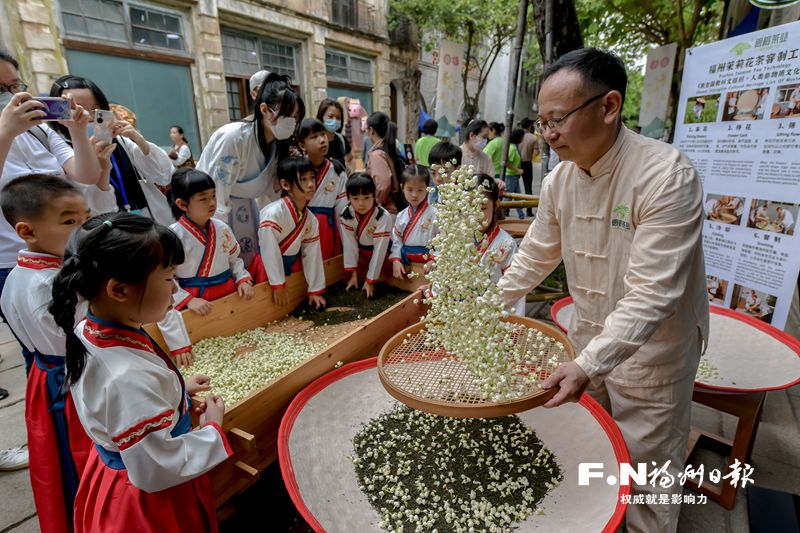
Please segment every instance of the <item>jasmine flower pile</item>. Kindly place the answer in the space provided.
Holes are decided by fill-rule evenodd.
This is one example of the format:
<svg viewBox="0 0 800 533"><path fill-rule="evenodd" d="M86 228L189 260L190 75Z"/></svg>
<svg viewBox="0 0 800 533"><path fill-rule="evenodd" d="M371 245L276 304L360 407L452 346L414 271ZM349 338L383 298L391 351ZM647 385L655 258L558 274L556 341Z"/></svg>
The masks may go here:
<svg viewBox="0 0 800 533"><path fill-rule="evenodd" d="M530 392L530 385L538 380L538 373L530 371L529 355L542 356L547 352L540 334L538 339L543 348L532 354L525 347L530 343L515 341L514 337L536 335L525 328L516 328L500 319L507 316L501 291L492 281L490 271L480 263L481 255L479 247L485 237L482 233L482 207L487 198L478 186L471 166L452 171L449 162L442 173L443 184L439 185L438 223L441 231L431 242L436 255L436 260L428 276L433 288L432 293L423 301L431 307L426 317L426 347L435 350L440 347L467 370L471 376L475 391L482 401L503 401L512 400Z"/></svg>
<svg viewBox="0 0 800 533"><path fill-rule="evenodd" d="M302 334L270 333L261 327L226 337L215 337L202 340L194 344L195 362L184 372L186 376L197 373L206 375L212 378L212 392L222 397L228 406L236 404L248 395L324 349L324 345L305 341Z"/></svg>
<svg viewBox="0 0 800 533"><path fill-rule="evenodd" d="M703 382L707 382L720 377L718 368L709 362L706 357L701 357L698 368L696 376L696 380Z"/></svg>
<svg viewBox="0 0 800 533"><path fill-rule="evenodd" d="M544 447L535 434L515 416L490 419L446 418L402 407L370 421L354 438L355 456L351 457L361 488L381 516L381 528L397 532L507 532L513 524L524 520L534 513L547 492L561 481L562 473L551 452Z"/></svg>

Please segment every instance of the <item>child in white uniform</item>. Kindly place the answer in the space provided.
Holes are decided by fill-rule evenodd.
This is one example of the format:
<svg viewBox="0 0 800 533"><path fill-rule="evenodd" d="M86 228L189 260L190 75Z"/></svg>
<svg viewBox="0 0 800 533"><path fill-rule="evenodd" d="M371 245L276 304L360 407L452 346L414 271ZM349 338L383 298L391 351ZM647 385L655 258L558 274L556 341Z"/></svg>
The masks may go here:
<svg viewBox="0 0 800 533"><path fill-rule="evenodd" d="M308 302L318 308L324 307L325 278L317 219L309 212L308 205L315 193L315 176L310 162L304 157L289 157L280 162L278 169L278 176L283 193L281 198L263 208L260 213L259 242L261 257L268 281L272 289L274 302L278 305L288 305L290 300L285 281L287 276L302 269L308 285Z"/></svg>
<svg viewBox="0 0 800 533"><path fill-rule="evenodd" d="M94 443L78 488L74 508L74 528L77 533L107 531L217 531L214 492L206 473L233 454L221 427L225 405L220 397L207 396L199 411L199 427L191 430L189 395L211 388L207 376L193 376L185 380L168 355L147 334L140 325L160 321L171 307L176 266L184 261L182 246L175 233L147 218L126 213L94 217L72 235L66 249L64 264L53 282L53 301L50 310L66 337L66 376L82 426ZM74 320L79 298L89 301L88 317L75 327Z"/></svg>
<svg viewBox="0 0 800 533"><path fill-rule="evenodd" d="M485 266L490 270L493 282L497 283L511 264L514 255L517 251L517 246L513 237L497 225L497 210L500 204L499 197L500 193L497 181L492 177L486 174L478 174L476 177L478 181L478 185L482 190L486 198L483 208L483 230L484 238L477 244L481 253L481 264ZM525 297L521 297L513 307L513 313L521 316L525 315Z"/></svg>
<svg viewBox="0 0 800 533"><path fill-rule="evenodd" d="M377 204L375 183L368 173L360 172L350 176L347 182L347 194L349 203L341 215L342 238L344 253L344 268L352 273L347 285L347 289L358 286L358 277L359 263L368 263L365 283L362 287L369 299L374 295L374 285L378 282L387 252L390 246L393 223L391 214L385 209Z"/></svg>
<svg viewBox="0 0 800 533"><path fill-rule="evenodd" d="M241 297L247 300L253 297L252 279L239 255L240 247L229 226L220 220L213 218L216 208L216 193L214 181L204 172L187 168L176 170L172 178L171 189L172 210L177 221L169 228L178 235L184 247L185 261L177 267L177 279L181 289L174 297L176 309L188 308L202 316L207 315L213 306L210 302L237 291Z"/></svg>
<svg viewBox="0 0 800 533"><path fill-rule="evenodd" d="M316 118L310 118L302 121L298 128L295 136L300 147L306 154L314 169L316 184L316 192L309 205L309 209L317 219L320 236L320 243L323 261L342 253L338 216L347 203L347 199L345 190L347 175L343 166L337 161L327 158L328 148L328 140L326 127Z"/></svg>
<svg viewBox="0 0 800 533"><path fill-rule="evenodd" d="M392 262L393 276L399 279L403 278L406 272L404 268L412 263L426 264L433 259L430 250L430 242L439 232L436 207L428 203L428 188L430 184L430 173L426 167L419 165L409 165L404 169L401 179L401 190L409 205L397 215L394 225L392 247L390 258Z"/></svg>

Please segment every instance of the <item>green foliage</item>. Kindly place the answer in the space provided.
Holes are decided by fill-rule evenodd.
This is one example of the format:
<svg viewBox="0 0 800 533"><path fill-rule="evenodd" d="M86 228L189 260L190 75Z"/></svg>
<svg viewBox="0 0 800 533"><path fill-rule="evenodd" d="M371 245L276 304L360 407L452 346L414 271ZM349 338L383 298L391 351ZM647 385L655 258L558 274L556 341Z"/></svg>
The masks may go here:
<svg viewBox="0 0 800 533"><path fill-rule="evenodd" d="M576 0L579 21L588 46L594 46L615 50L628 65L641 64L649 48L676 42L684 48L717 40L724 0L684 0L680 2L673 0ZM679 2L682 7L682 24L677 15Z"/></svg>
<svg viewBox="0 0 800 533"><path fill-rule="evenodd" d="M429 50L436 46L439 38L445 38L465 45L465 52L471 60L464 63L478 72L478 88L475 94L468 94L465 75L464 81L465 113L467 117L472 117L477 110L477 102L492 66L503 47L512 42L515 34L519 7L518 0L390 0L390 9L389 22L390 28L397 26L402 18L408 19L418 27L426 40L422 44ZM532 28L532 10L529 10L529 22Z"/></svg>
<svg viewBox="0 0 800 533"><path fill-rule="evenodd" d="M622 120L629 129L633 129L637 126L641 103L643 75L641 71L634 69L628 69L628 81L625 100L622 111Z"/></svg>

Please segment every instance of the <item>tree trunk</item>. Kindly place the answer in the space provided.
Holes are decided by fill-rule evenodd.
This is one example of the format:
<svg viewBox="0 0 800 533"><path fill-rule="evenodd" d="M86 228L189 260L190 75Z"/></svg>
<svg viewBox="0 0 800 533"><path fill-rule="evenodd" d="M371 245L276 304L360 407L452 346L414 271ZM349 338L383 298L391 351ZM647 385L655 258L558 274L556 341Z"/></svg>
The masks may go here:
<svg viewBox="0 0 800 533"><path fill-rule="evenodd" d="M404 127L405 131L405 138L407 143L412 144L417 141L419 128L418 123L420 107L419 102L419 97L421 74L420 70L416 66L407 68L402 80L403 100L405 110L406 124L398 127Z"/></svg>
<svg viewBox="0 0 800 533"><path fill-rule="evenodd" d="M553 58L556 59L566 53L584 46L580 28L573 0L553 0L553 25L554 29L553 36ZM543 61L545 61L545 26L544 17L546 0L533 0L535 27L535 31Z"/></svg>

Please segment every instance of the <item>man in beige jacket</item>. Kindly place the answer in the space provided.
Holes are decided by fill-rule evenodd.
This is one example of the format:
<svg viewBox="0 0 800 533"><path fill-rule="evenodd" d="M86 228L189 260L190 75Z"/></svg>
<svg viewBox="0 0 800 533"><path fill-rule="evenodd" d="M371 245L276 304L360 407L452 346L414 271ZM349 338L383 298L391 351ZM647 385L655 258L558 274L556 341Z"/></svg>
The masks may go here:
<svg viewBox="0 0 800 533"><path fill-rule="evenodd" d="M539 97L540 120L536 126L562 161L543 182L538 213L511 265L499 283L508 306L539 284L563 259L575 305L569 336L578 354L577 360L562 365L541 386L560 388L546 408L577 400L585 389L611 413L626 440L634 465L647 462L649 471L670 461L669 473L676 478L671 488L633 485L633 494L682 494L677 476L682 470L689 429L693 381L708 332L708 315L701 234L704 219L701 180L689 160L672 146L632 133L622 125L620 116L627 80L624 66L617 56L595 49L581 49L565 55L546 71ZM628 532L676 532L680 505L656 504L629 505L626 518Z"/></svg>

